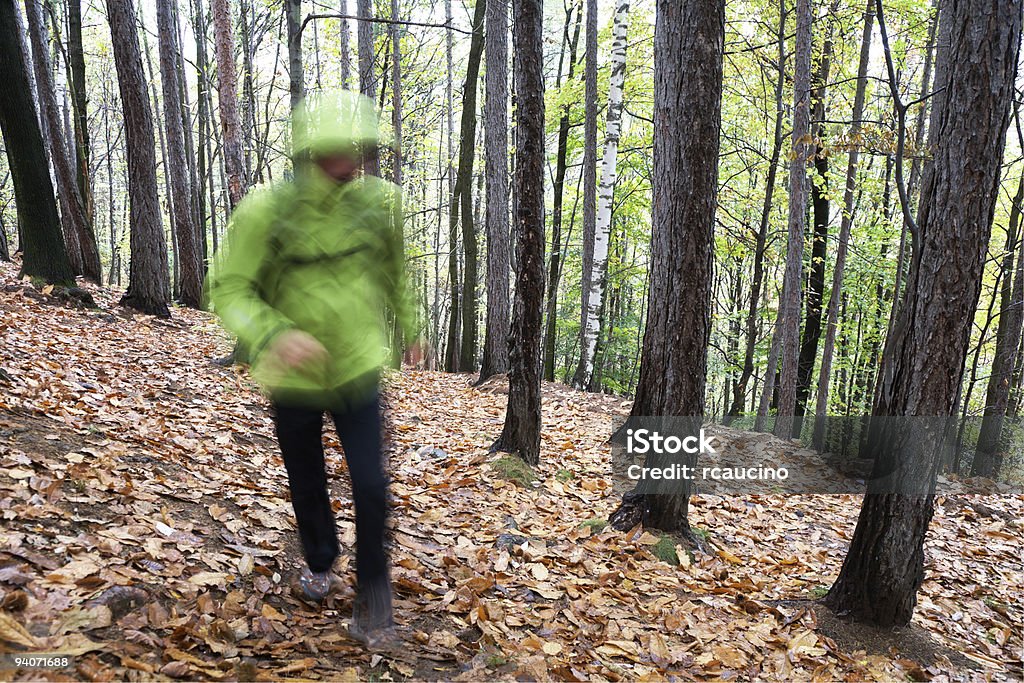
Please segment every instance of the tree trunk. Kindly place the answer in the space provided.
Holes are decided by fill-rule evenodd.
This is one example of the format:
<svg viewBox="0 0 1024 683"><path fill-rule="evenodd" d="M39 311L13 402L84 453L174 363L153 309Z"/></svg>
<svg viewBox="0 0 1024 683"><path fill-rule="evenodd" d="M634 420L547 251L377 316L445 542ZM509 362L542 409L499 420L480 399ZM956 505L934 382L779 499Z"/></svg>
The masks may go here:
<svg viewBox="0 0 1024 683"><path fill-rule="evenodd" d="M81 0L67 0L68 20L68 59L71 76L72 101L74 109L74 125L77 177L79 192L84 204L86 216L91 226L94 218L94 201L89 170L90 152L90 140L88 126L87 98L85 64L82 36Z"/></svg>
<svg viewBox="0 0 1024 683"><path fill-rule="evenodd" d="M106 145L105 165L107 184L107 220L109 244L111 257L107 284L120 286L120 278L121 262L119 251L115 218L114 181L113 162L113 139L110 126L111 110L113 106L112 87L109 74L104 74L103 81L103 116L104 138Z"/></svg>
<svg viewBox="0 0 1024 683"><path fill-rule="evenodd" d="M400 26L396 23L400 21L398 0L391 0L391 16L393 23L389 26L392 48L391 62L392 68L392 127L393 131L392 182L398 185L402 184L402 104L401 62L402 58Z"/></svg>
<svg viewBox="0 0 1024 683"><path fill-rule="evenodd" d="M945 97L934 122L938 144L923 184L914 254L904 302L894 331L892 381L874 414L885 419L868 490L843 568L825 600L832 609L881 626L909 624L923 575L924 539L933 511L934 486L948 420L953 415L978 300L995 206L1021 34L1022 4L1020 0L951 2L946 33L950 36Z"/></svg>
<svg viewBox="0 0 1024 683"><path fill-rule="evenodd" d="M351 88L351 62L350 31L348 19L341 18L339 22L340 75L342 88L347 89ZM348 16L348 0L340 0L339 9L339 13L343 16Z"/></svg>
<svg viewBox="0 0 1024 683"><path fill-rule="evenodd" d="M33 101L28 69L19 34L15 0L0 0L0 81L5 84L4 96L0 98L0 127L13 183L21 234L19 245L23 255L20 275L38 277L49 283L74 286L74 276L64 244L42 137Z"/></svg>
<svg viewBox="0 0 1024 683"><path fill-rule="evenodd" d="M811 133L814 143L813 158L816 178L810 184L814 222L811 255L807 283L804 325L799 354L796 402L792 434L793 438L800 438L821 334L822 306L825 278L830 208L828 192L828 159L823 144L825 126L824 122L826 111L825 99L830 70L832 51L832 22L828 26L812 94L813 108ZM833 3L832 14L838 9Z"/></svg>
<svg viewBox="0 0 1024 683"><path fill-rule="evenodd" d="M539 464L541 436L541 333L544 286L544 203L545 115L543 63L543 0L514 0L514 36L517 54L516 69L517 105L515 109L517 136L515 170L515 183L517 187L516 228L517 271L511 330L508 406L502 433L493 449L514 453L529 464Z"/></svg>
<svg viewBox="0 0 1024 683"><path fill-rule="evenodd" d="M173 212L174 232L177 241L176 260L180 280L179 299L183 305L194 308L202 308L202 274L196 227L194 221L195 211L186 158L181 100L181 75L178 69L180 55L177 43L178 32L170 0L158 0L156 5L164 115L167 145L167 166L165 170Z"/></svg>
<svg viewBox="0 0 1024 683"><path fill-rule="evenodd" d="M563 201L565 178L567 169L568 139L570 126L569 105L565 105L559 122L556 157L556 167L553 183L553 203L551 237L552 250L549 260L545 322L543 361L543 377L548 381L554 381L555 355L557 324L558 292L562 265L561 232L563 217ZM567 9L563 40L563 58L565 45L569 47L568 64L568 80L572 81L575 71L578 43L582 21L582 5L573 4ZM556 87L561 88L563 62L560 58ZM569 32L573 14L576 9L575 27L570 38Z"/></svg>
<svg viewBox="0 0 1024 683"><path fill-rule="evenodd" d="M460 130L459 157L458 169L450 208L453 222L457 220L461 223L464 263L461 293L461 336L458 371L470 372L476 369L477 342L477 240L472 208L472 187L476 140L476 111L477 89L483 46L486 0L477 0L474 11L473 28L467 65ZM459 219L454 216L456 210L460 215Z"/></svg>
<svg viewBox="0 0 1024 683"><path fill-rule="evenodd" d="M70 237L68 249L77 249L78 254L69 254L73 265L78 264L84 277L98 284L103 281L98 248L86 210L86 206L80 193L73 159L70 155L54 88L48 50L49 43L39 0L27 0L26 7L41 114L47 121L50 155L55 172L66 234Z"/></svg>
<svg viewBox="0 0 1024 683"><path fill-rule="evenodd" d="M623 86L625 78L629 0L618 0L613 22L613 41L611 51L611 68L606 126L606 139L602 167L601 183L598 189L597 206L589 291L584 293L584 304L587 308L586 327L582 329L581 344L581 364L583 368L580 378L581 384L593 391L597 389L593 382L595 353L600 330L600 315L604 302L605 282L612 215L612 203L617 174L617 156L623 104Z"/></svg>
<svg viewBox="0 0 1024 683"><path fill-rule="evenodd" d="M732 401L725 420L726 424L742 413L746 395L747 385L754 372L754 355L757 341L758 313L764 278L764 261L771 214L772 203L783 139L782 129L784 112L783 99L785 80L785 46L786 0L780 0L779 5L780 16L777 37L778 74L775 86L775 116L772 152L769 163L759 227L756 237L750 299L746 321L744 358L740 377L734 385Z"/></svg>
<svg viewBox="0 0 1024 683"><path fill-rule="evenodd" d="M581 284L580 345L581 355L574 374L573 383L577 389L587 389L587 372L583 351L586 347L584 336L589 324L589 293L593 287L592 278L596 235L597 127L597 0L586 0L587 12L585 30L585 97L584 146L582 176L583 192L583 250Z"/></svg>
<svg viewBox="0 0 1024 683"><path fill-rule="evenodd" d="M1016 354L1016 366L1013 371L1010 383L1010 397L1007 410L1007 416L1015 418L1019 416L1022 404L1024 404L1024 335L1022 335Z"/></svg>
<svg viewBox="0 0 1024 683"><path fill-rule="evenodd" d="M222 137L222 151L227 180L227 190L229 202L229 214L241 200L245 192L241 135L237 96L237 84L229 0L211 0L211 8L215 39L215 48Z"/></svg>
<svg viewBox="0 0 1024 683"><path fill-rule="evenodd" d="M931 97L920 104L915 124L914 153L908 187L909 196L914 197L919 186L925 151L924 147L927 116ZM929 94L931 85L936 37L939 18L939 0L933 0L932 5L935 10L930 23L919 97L924 97ZM907 227L904 221L904 230ZM894 301L899 299L895 296Z"/></svg>
<svg viewBox="0 0 1024 683"><path fill-rule="evenodd" d="M210 113L207 105L210 86L206 45L206 34L207 18L204 14L201 0L195 0L192 18L196 46L197 110L198 131L196 149L197 155L197 181L196 190L197 212L197 225L203 260L203 273L208 270L210 251L208 243L206 189L207 182L212 183L212 160L206 155L210 133Z"/></svg>
<svg viewBox="0 0 1024 683"><path fill-rule="evenodd" d="M778 314L780 321L780 360L781 364L779 400L774 432L778 436L787 438L792 434L796 402L800 332L800 313L803 253L807 198L807 163L813 149L808 141L809 135L811 84L810 72L811 54L811 32L812 14L809 0L796 0L796 30L793 120L793 150L791 157L787 256L783 287Z"/></svg>
<svg viewBox="0 0 1024 683"><path fill-rule="evenodd" d="M444 369L449 372L457 372L459 365L459 338L461 306L460 301L460 287L457 214L455 197L454 158L453 66L453 49L452 32L450 28L446 32L446 126L447 158L445 172L448 182L449 208L448 257L448 279L450 298L448 325L445 348ZM453 20L450 0L445 0L446 23L450 27Z"/></svg>
<svg viewBox="0 0 1024 683"><path fill-rule="evenodd" d="M510 298L509 294L510 272L508 204L508 84L507 72L508 50L508 0L477 0L486 3L485 56L486 60L484 116L486 193L487 273L487 301L484 345L480 376L481 381L493 375L508 372L508 340L510 321Z"/></svg>
<svg viewBox="0 0 1024 683"><path fill-rule="evenodd" d="M781 340L781 318L777 316L773 328L765 373L765 377L761 395L756 414L754 431L761 432L765 431L767 420L774 397L777 393L777 379L778 359L780 354Z"/></svg>
<svg viewBox="0 0 1024 683"><path fill-rule="evenodd" d="M861 120L863 116L874 12L874 0L868 0L865 10L855 98L849 135L850 147L844 183L844 195L839 237L827 314L827 319L816 395L815 422L812 440L815 449L824 451L830 380L834 351L840 301L847 253L852 229L857 172L859 159Z"/></svg>
<svg viewBox="0 0 1024 683"><path fill-rule="evenodd" d="M304 86L301 25L301 0L285 0L284 5L287 27L288 57L289 87L289 95L290 109L293 113L303 97L305 90Z"/></svg>
<svg viewBox="0 0 1024 683"><path fill-rule="evenodd" d="M240 37L240 53L242 61L241 80L241 123L243 158L243 188L252 187L254 174L253 152L257 135L255 128L255 109L253 35L255 24L251 0L239 0L239 10L238 33ZM288 19L289 30L292 24L291 18L292 10L289 3L284 3L283 12ZM299 51L300 81L301 85L301 39L298 39ZM288 33L285 38L291 55L291 45ZM288 111L292 111L293 104Z"/></svg>
<svg viewBox="0 0 1024 683"><path fill-rule="evenodd" d="M106 4L125 124L126 154L128 164L131 238L131 258L128 290L119 303L147 313L170 318L168 307L169 293L167 252L159 206L155 156L153 142L155 138L150 105L136 30L137 22L131 0L107 0Z"/></svg>
<svg viewBox="0 0 1024 683"><path fill-rule="evenodd" d="M374 24L369 20L373 18L373 7L372 0L357 0L357 15L360 19L357 24L359 87L359 92L372 100L376 100L376 79L374 73L374 57L375 53L374 36ZM364 172L370 175L379 175L379 159L374 155L365 160L363 166Z"/></svg>
<svg viewBox="0 0 1024 683"><path fill-rule="evenodd" d="M996 478L999 474L1003 459L1000 442L1004 417L1007 411L1013 370L1016 362L1018 344L1021 337L1024 320L1024 247L1024 239L1021 234L1021 206L1024 201L1024 175L1022 175L1011 208L1008 230L1012 237L1002 264L1003 283L995 352L986 393L986 403L975 456L970 475ZM1012 276L1015 248L1021 253L1017 255L1016 274Z"/></svg>
<svg viewBox="0 0 1024 683"><path fill-rule="evenodd" d="M705 410L707 350L711 331L715 213L717 197L721 117L725 3L721 0L698 0L686 3L669 0L657 0L654 45L654 151L650 293L637 390L630 417L655 416L683 416L699 429ZM671 491L649 493L641 499L644 526L689 534L688 513L689 481L673 481ZM656 467L666 455L648 454L646 466ZM627 496L622 507L636 504L636 498Z"/></svg>

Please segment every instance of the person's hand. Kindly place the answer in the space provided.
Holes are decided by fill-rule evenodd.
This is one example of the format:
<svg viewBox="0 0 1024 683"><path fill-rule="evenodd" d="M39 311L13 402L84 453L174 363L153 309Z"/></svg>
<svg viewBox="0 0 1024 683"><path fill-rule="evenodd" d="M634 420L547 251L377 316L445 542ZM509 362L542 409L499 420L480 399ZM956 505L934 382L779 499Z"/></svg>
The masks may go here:
<svg viewBox="0 0 1024 683"><path fill-rule="evenodd" d="M297 330L288 330L277 335L270 343L267 350L270 362L281 370L291 370L295 369L308 370L323 366L327 362L329 355L324 346L313 336L305 332Z"/></svg>

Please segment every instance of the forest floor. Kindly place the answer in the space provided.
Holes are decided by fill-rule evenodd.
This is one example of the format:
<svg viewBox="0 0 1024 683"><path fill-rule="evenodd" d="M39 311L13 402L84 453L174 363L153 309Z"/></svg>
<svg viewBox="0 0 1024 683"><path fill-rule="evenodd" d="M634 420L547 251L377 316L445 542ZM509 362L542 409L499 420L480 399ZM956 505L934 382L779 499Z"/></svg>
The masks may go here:
<svg viewBox="0 0 1024 683"><path fill-rule="evenodd" d="M211 363L231 350L230 342L209 314L175 308L170 322L117 308L117 292L91 288L99 309L72 309L18 280L14 265L0 267L0 650L73 653L72 669L0 672L0 678L286 680L652 680L675 679L880 680L1017 679L1021 678L1024 496L940 496L926 545L926 576L912 626L892 631L849 627L814 602L835 579L856 520L860 498L853 495L693 496L690 515L707 548L692 555L641 529L624 534L602 527L616 503L605 441L614 418L629 407L619 399L545 385L542 461L531 484L506 480L488 449L502 425L505 398L498 383L474 389L469 376L407 370L388 379L396 612L406 643L399 654L367 654L347 637L354 528L348 479L333 431L326 438L344 554L336 567L346 587L324 610L314 610L293 599L286 585L300 562L282 463L277 453L267 405L243 371ZM807 457L795 442L736 432L734 438L758 438L780 458Z"/></svg>

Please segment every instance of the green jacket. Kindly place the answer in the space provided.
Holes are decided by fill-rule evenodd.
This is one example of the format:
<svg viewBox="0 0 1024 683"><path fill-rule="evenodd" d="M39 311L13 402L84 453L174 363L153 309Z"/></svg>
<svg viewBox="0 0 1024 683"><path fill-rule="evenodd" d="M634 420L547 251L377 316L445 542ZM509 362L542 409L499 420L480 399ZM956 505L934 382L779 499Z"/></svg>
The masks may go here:
<svg viewBox="0 0 1024 683"><path fill-rule="evenodd" d="M377 370L391 357L386 311L390 310L400 331L409 339L415 338L412 312L407 298L399 187L371 175L338 185L315 167L303 169L295 181L253 191L236 207L230 222L226 247L211 277L210 300L225 326L248 348L252 361L252 375L277 400L329 408L342 405L375 386ZM274 369L263 353L277 333L293 328L309 333L323 344L329 355L327 366L286 371ZM307 131L304 143L315 148L317 137Z"/></svg>

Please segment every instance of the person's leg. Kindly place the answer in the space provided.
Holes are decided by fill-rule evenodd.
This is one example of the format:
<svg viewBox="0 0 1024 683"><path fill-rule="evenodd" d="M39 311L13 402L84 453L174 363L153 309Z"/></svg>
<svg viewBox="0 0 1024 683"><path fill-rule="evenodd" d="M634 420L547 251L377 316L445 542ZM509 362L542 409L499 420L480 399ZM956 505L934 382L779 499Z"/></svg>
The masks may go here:
<svg viewBox="0 0 1024 683"><path fill-rule="evenodd" d="M357 548L356 557L357 587L350 633L372 649L389 646L393 636L392 595L387 555L385 547L387 504L387 479L383 470L380 409L376 394L369 402L342 412L332 413L345 454L351 477L355 507Z"/></svg>
<svg viewBox="0 0 1024 683"><path fill-rule="evenodd" d="M305 558L310 570L317 573L328 572L339 553L339 548L333 514L328 493L322 442L322 427L323 411L275 404L274 413L277 435L288 475L293 507Z"/></svg>
<svg viewBox="0 0 1024 683"><path fill-rule="evenodd" d="M384 546L385 542L387 507L387 479L383 469L382 456L381 421L378 397L374 395L370 400L343 412L331 412L344 451L350 475L355 506L357 551L356 570L358 583L363 584L386 578L388 574L388 560Z"/></svg>

